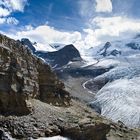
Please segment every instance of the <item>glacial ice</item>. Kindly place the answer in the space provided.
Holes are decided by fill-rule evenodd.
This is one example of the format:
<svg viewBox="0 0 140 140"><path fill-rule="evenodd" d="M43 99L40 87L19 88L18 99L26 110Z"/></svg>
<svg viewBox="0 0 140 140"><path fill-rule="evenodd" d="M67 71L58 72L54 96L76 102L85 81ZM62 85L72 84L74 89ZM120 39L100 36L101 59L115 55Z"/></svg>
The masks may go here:
<svg viewBox="0 0 140 140"><path fill-rule="evenodd" d="M134 77L136 76L140 76L140 63L139 65L137 64L133 64L129 65L119 66L112 69L110 71L103 74L95 78L95 81L100 79L101 80L106 80L107 82L111 81L110 82L118 79L127 78L129 79Z"/></svg>
<svg viewBox="0 0 140 140"><path fill-rule="evenodd" d="M112 46L106 51L109 51L115 48L121 50L122 54L118 57L114 57L110 56L104 57L104 58L97 55L97 57L95 54L94 58L98 58L99 60L98 66L114 65L114 68L113 68L109 71L101 75L94 78L94 81L105 81L106 84L96 93L94 101L90 104L97 105L97 107L101 109L101 115L105 116L110 119L116 122L120 120L121 121L129 127L140 127L140 61L139 63L140 57L140 50L135 50L125 45L125 44L129 42L127 40L123 42L116 42L112 44ZM132 39L133 43L134 41L140 44L140 40L136 40ZM109 64L105 64L110 60L112 60ZM116 66L114 62L118 62Z"/></svg>
<svg viewBox="0 0 140 140"><path fill-rule="evenodd" d="M140 88L139 90L140 84L140 77L134 77L136 78L128 79L119 79L107 84L96 94L96 99L92 102L95 104L99 104L101 109L101 113L102 115L107 117L107 118L111 119L116 122L119 120L126 124L127 126L136 127L140 127Z"/></svg>

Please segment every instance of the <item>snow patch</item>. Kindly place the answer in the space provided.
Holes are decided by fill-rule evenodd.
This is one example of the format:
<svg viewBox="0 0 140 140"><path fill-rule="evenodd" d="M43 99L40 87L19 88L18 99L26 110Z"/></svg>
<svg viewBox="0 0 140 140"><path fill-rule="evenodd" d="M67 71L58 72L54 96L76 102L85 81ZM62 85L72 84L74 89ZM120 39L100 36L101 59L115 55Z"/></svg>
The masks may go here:
<svg viewBox="0 0 140 140"><path fill-rule="evenodd" d="M32 139L30 140L68 140L70 139L59 136L55 136L53 137L48 137L44 138Z"/></svg>
<svg viewBox="0 0 140 140"><path fill-rule="evenodd" d="M107 67L115 66L119 64L120 62L120 61L113 59L102 59L102 61L101 59L97 65L96 63L96 66Z"/></svg>

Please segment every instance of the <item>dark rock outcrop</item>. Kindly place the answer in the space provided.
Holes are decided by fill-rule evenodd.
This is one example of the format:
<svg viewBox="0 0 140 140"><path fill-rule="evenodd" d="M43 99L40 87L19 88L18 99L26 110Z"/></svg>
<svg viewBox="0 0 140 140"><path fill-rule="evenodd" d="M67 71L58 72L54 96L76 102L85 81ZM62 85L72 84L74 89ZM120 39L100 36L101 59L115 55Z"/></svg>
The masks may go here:
<svg viewBox="0 0 140 140"><path fill-rule="evenodd" d="M5 132L9 132L13 138L20 139L26 139L30 137L35 138L35 139L39 137L47 137L59 135L70 138L73 140L94 140L95 138L98 140L102 140L106 138L106 134L108 133L110 129L110 125L104 120L92 111L91 109L80 103L73 101L71 106L67 107L57 107L42 102L38 100L33 100L32 103L35 109L32 114L18 117L12 116L2 117L0 115L0 128L4 129Z"/></svg>
<svg viewBox="0 0 140 140"><path fill-rule="evenodd" d="M0 51L0 86L0 112L5 113L13 113L15 112L19 114L20 113L26 114L30 112L31 112L31 105L29 101L28 103L28 98L35 96L39 93L38 77L37 76L38 73L34 63L33 56L30 55L29 51L13 40L9 39L4 36L1 35L0 38L0 44L1 42Z"/></svg>
<svg viewBox="0 0 140 140"><path fill-rule="evenodd" d="M64 135L72 139L73 140L92 140L94 138L96 140L103 140L105 139L106 135L110 129L110 126L105 124L106 123L93 124L89 122L86 122L86 125L85 123L83 124L81 123L80 125L74 126L70 128L65 127L63 131L62 131Z"/></svg>
<svg viewBox="0 0 140 140"><path fill-rule="evenodd" d="M100 51L99 50L100 55L103 55L104 57L107 56L107 50L110 46L111 48L111 43L109 42L108 41Z"/></svg>
<svg viewBox="0 0 140 140"><path fill-rule="evenodd" d="M109 53L111 54L109 55L118 56L116 55L121 55L121 51L119 51L115 49Z"/></svg>
<svg viewBox="0 0 140 140"><path fill-rule="evenodd" d="M133 42L129 43L125 45L129 47L132 49L136 50L140 50L140 44Z"/></svg>
<svg viewBox="0 0 140 140"><path fill-rule="evenodd" d="M111 43L109 42L107 42L102 49L100 49L98 53L103 56L105 57L108 56L112 55L113 56L121 55L121 51L115 49L111 51L107 51L109 50L107 49L111 47Z"/></svg>
<svg viewBox="0 0 140 140"><path fill-rule="evenodd" d="M22 38L21 41L22 45L26 45L34 54L36 50L32 43L31 41L30 43L30 40L26 38Z"/></svg>
<svg viewBox="0 0 140 140"><path fill-rule="evenodd" d="M73 61L82 60L79 52L72 44L70 45L68 45L58 51L53 52L49 52L45 55L45 57L42 55L42 57L40 54L41 57L45 59L46 56L46 58L50 60L50 64L53 66L57 65L57 67L59 67L67 64L68 62Z"/></svg>

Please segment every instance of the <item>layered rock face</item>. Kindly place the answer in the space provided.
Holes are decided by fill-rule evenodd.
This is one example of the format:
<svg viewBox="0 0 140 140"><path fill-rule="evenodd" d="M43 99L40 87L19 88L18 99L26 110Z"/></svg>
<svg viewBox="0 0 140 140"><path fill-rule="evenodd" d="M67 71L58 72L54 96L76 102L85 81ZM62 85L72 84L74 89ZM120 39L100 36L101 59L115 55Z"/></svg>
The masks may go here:
<svg viewBox="0 0 140 140"><path fill-rule="evenodd" d="M27 114L31 112L32 110L32 106L30 102L29 101L30 98L39 98L44 101L49 102L54 101L51 103L58 105L67 104L69 104L64 101L65 99L65 94L68 99L65 101L69 101L69 94L64 90L64 86L57 78L48 65L44 64L41 60L32 55L31 54L30 50L25 47L21 45L21 43L8 38L2 35L0 35L0 112L3 113L9 112L7 113ZM53 96L57 97L53 100L51 100L52 96ZM56 99L57 101L54 100Z"/></svg>
<svg viewBox="0 0 140 140"><path fill-rule="evenodd" d="M52 103L53 105L62 106L60 105L64 106L68 106L70 104L70 100L69 93L63 89L65 88L65 87L63 83L59 81L54 73L53 74L49 66L45 64L43 64L40 62L38 62L38 68L39 76L38 74L39 85L40 93L39 97L41 101L49 103Z"/></svg>

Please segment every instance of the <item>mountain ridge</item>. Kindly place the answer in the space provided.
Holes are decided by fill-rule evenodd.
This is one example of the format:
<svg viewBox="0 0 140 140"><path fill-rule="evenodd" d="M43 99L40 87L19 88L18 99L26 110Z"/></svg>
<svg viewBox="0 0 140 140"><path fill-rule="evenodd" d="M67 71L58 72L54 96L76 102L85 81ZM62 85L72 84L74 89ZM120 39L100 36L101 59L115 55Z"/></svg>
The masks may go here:
<svg viewBox="0 0 140 140"><path fill-rule="evenodd" d="M37 56L42 58L53 67L61 67L67 64L71 61L82 61L82 59L79 52L72 44L66 45L57 50L51 52L46 50L46 52L42 51L37 51L33 45L28 39L25 40L21 39L21 43L24 45L25 45L29 46L27 47L30 48L34 55L35 54ZM28 42L26 41L28 40Z"/></svg>

